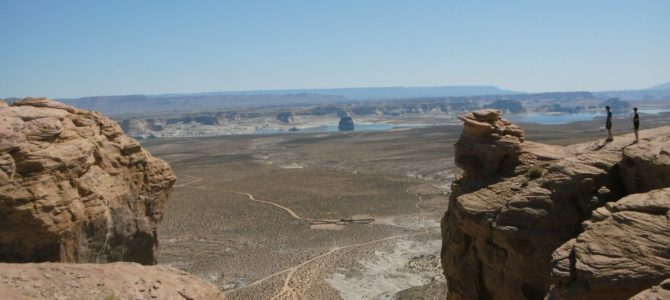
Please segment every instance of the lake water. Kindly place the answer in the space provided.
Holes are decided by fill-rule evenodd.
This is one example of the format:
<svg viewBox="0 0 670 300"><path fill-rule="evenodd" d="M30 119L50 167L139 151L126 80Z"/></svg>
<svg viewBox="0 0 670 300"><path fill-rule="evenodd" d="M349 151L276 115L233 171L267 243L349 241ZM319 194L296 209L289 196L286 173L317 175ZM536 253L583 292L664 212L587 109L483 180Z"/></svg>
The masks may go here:
<svg viewBox="0 0 670 300"><path fill-rule="evenodd" d="M597 117L606 118L605 112L589 112L585 113L570 114L562 113L539 113L517 114L506 114L502 117L516 123L536 123L550 125L564 124L581 121L590 121ZM385 124L355 124L355 131L359 132L364 131L384 131L391 130L395 128L418 128L428 126L420 124L403 124L399 125ZM339 132L338 125L325 125L316 127L302 128L296 133L305 132L311 133L326 132ZM275 128L271 129L259 129L254 132L256 134L284 134L293 132L285 129L280 129ZM640 109L639 114L656 114L670 111L670 109ZM626 114L615 115L615 117L632 116L632 113Z"/></svg>
<svg viewBox="0 0 670 300"><path fill-rule="evenodd" d="M400 127L417 127L419 126L407 125L375 124L355 124L354 131L385 131ZM322 126L305 128L300 129L297 133L304 132L314 133L317 132L338 132L339 130L337 125L326 125ZM261 130L256 130L255 133L258 134L270 134L287 133L291 133L291 131L275 129L263 129Z"/></svg>
<svg viewBox="0 0 670 300"><path fill-rule="evenodd" d="M601 112L588 112L586 113L569 114L563 113L539 113L517 114L507 114L503 115L504 118L516 123L536 123L549 125L564 124L581 121L590 121L597 117L605 118L607 113ZM637 111L641 114L656 114L669 111L668 109L641 109ZM632 112L629 114L623 114L615 115L615 117L630 116L632 117Z"/></svg>

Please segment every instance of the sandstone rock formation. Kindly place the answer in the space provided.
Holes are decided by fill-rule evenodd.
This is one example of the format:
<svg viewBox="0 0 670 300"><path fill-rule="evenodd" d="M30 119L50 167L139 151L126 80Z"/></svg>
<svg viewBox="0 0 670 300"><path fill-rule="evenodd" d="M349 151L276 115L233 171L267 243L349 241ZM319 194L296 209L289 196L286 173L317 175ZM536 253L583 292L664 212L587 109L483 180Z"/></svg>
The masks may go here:
<svg viewBox="0 0 670 300"><path fill-rule="evenodd" d="M116 123L96 112L84 111L47 99L28 98L9 105L0 104L0 262L99 262L130 261L146 264L156 264L157 224L162 219L167 197L176 179L167 163L150 155L136 141L126 137Z"/></svg>
<svg viewBox="0 0 670 300"><path fill-rule="evenodd" d="M670 275L670 188L666 188L627 196L615 202L609 202L592 213L591 220L584 222L585 230L574 239L570 240L553 253L553 266L552 275L554 285L551 290L552 298L583 299L606 299L627 298L642 290L650 287L650 283L658 283Z"/></svg>
<svg viewBox="0 0 670 300"><path fill-rule="evenodd" d="M610 299L624 299L667 278L670 271L670 236L668 212L670 205L670 189L652 190L670 186L670 166L666 149L670 149L670 126L642 132L645 138L639 144L631 145L632 138L618 138L606 145L591 143L562 147L523 142L523 130L501 119L495 111L475 111L462 118L465 124L462 137L455 145L456 164L465 170L463 176L454 182L448 210L442 221L443 246L442 262L449 287L449 299L541 299L548 295L555 299L567 298L574 299L605 296ZM627 248L624 240L635 243ZM626 196L630 193L648 193ZM621 282L631 282L625 286Z"/></svg>
<svg viewBox="0 0 670 300"><path fill-rule="evenodd" d="M184 272L165 266L144 266L134 263L117 262L108 264L74 264L52 263L6 264L0 262L0 298L5 299L121 299L224 299L223 295L213 284L206 282Z"/></svg>
<svg viewBox="0 0 670 300"><path fill-rule="evenodd" d="M507 174L514 171L519 162L524 135L523 130L507 121L500 118L500 111L490 109L486 109L469 113L460 118L464 123L463 133L455 145L455 164L464 170L464 177L472 179L483 178L496 174Z"/></svg>
<svg viewBox="0 0 670 300"><path fill-rule="evenodd" d="M622 170L621 175L621 181L624 186L626 193L637 193L670 186L670 172L668 172L668 166L670 166L670 138L667 134L655 137L655 142L649 143L642 143L629 147L623 148L623 159L619 165Z"/></svg>

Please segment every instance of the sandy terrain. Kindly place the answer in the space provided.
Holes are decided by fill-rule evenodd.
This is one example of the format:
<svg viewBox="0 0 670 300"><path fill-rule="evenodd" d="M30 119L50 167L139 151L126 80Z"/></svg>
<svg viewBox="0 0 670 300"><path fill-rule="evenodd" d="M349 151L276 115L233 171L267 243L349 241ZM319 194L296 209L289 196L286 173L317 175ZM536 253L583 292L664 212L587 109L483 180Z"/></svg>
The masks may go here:
<svg viewBox="0 0 670 300"><path fill-rule="evenodd" d="M145 144L154 154L170 161L179 178L161 229L161 262L193 273L215 283L232 299L278 299L298 297L329 299L392 296L398 291L444 279L439 270L439 219L446 207L449 181L452 177L451 145L461 131L456 128L435 128L390 132L334 133L154 140Z"/></svg>
<svg viewBox="0 0 670 300"><path fill-rule="evenodd" d="M447 292L439 267L439 219L446 209L450 183L458 171L453 166L453 146L461 131L459 125L381 132L311 133L150 140L143 143L153 154L169 161L179 178L160 231L161 263L193 273L214 283L231 299L386 299L441 299ZM563 125L523 125L529 140L558 144L569 144L606 136L598 121ZM642 127L666 123L667 119L648 119ZM623 127L615 127L615 134L627 131Z"/></svg>

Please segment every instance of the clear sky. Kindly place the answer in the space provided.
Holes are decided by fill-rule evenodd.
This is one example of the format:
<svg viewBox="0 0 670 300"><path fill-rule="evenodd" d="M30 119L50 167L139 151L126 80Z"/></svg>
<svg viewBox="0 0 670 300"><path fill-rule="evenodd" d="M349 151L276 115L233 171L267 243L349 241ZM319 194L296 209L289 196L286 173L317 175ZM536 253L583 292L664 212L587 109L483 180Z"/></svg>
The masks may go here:
<svg viewBox="0 0 670 300"><path fill-rule="evenodd" d="M73 97L97 95L145 94L267 89L390 86L495 85L505 89L528 91L602 90L643 88L670 81L670 1L635 0L625 1L609 0L445 1L287 0L254 1L250 0L188 1L0 0L0 97L25 96Z"/></svg>

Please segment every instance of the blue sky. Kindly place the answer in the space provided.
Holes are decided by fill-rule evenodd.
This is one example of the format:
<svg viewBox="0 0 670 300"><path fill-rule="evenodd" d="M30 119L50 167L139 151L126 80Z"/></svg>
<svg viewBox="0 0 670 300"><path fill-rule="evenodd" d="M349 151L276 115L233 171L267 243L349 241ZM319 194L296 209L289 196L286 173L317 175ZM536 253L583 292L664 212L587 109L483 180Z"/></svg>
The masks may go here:
<svg viewBox="0 0 670 300"><path fill-rule="evenodd" d="M314 1L154 1L0 0L0 97L23 96L73 97L96 95L178 93L237 90L384 86L493 85L512 90L533 91L601 90L643 88L670 81L670 2L662 0L496 1Z"/></svg>

